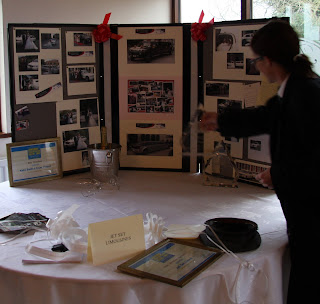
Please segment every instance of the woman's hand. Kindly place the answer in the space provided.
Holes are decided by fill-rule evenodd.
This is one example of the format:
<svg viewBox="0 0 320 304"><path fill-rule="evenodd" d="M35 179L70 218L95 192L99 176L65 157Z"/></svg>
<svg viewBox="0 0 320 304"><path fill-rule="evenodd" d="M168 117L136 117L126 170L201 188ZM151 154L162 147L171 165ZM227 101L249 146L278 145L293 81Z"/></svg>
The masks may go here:
<svg viewBox="0 0 320 304"><path fill-rule="evenodd" d="M264 187L268 187L269 189L273 189L273 185L270 170L270 168L269 168L264 171L256 175L256 180L258 180Z"/></svg>
<svg viewBox="0 0 320 304"><path fill-rule="evenodd" d="M218 121L217 123L218 114L215 112L204 112L199 122L199 126L200 130L207 131L215 131L217 128L218 130Z"/></svg>

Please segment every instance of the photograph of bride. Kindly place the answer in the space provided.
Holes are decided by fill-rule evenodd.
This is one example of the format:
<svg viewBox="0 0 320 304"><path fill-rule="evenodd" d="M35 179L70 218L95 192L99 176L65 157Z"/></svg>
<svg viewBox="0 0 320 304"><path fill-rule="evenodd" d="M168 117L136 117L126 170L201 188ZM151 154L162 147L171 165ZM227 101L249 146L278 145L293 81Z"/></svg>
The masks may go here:
<svg viewBox="0 0 320 304"><path fill-rule="evenodd" d="M39 41L39 30L31 30L33 29L27 30L18 30L17 28L16 33L16 52L40 52Z"/></svg>
<svg viewBox="0 0 320 304"><path fill-rule="evenodd" d="M63 132L63 139L64 153L77 151L80 150L86 150L89 144L89 134L88 129L78 129L80 130L75 130L67 131Z"/></svg>
<svg viewBox="0 0 320 304"><path fill-rule="evenodd" d="M94 99L90 99L80 100L80 126L81 128L86 127L90 127L99 126L98 121L99 117L98 112L98 103L97 98L92 98Z"/></svg>

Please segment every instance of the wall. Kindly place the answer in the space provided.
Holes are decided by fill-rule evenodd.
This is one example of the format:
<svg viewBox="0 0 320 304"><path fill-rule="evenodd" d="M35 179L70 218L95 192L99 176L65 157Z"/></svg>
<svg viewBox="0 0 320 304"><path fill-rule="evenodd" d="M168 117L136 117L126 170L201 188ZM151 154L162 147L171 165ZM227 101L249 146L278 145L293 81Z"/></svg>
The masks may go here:
<svg viewBox="0 0 320 304"><path fill-rule="evenodd" d="M0 41L4 41L0 45L0 69L1 91L1 100L5 100L5 105L1 107L2 114L2 128L4 132L10 132L11 117L10 110L10 97L8 57L7 28L9 23L42 23L99 24L103 21L105 14L111 12L110 24L131 24L154 23L170 23L171 19L171 0L153 0L148 2L144 0L98 0L90 1L68 0L0 0L0 5L2 2L2 17L0 8ZM4 146L4 140L0 139L0 146ZM0 149L0 158L2 155L2 149Z"/></svg>

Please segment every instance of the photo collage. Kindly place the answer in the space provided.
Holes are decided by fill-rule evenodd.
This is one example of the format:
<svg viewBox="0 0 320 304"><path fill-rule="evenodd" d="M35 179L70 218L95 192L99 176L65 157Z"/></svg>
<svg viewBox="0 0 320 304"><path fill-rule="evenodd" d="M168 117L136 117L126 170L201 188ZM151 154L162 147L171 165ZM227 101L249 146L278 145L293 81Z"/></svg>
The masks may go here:
<svg viewBox="0 0 320 304"><path fill-rule="evenodd" d="M131 113L135 112L142 113L174 113L174 81L147 80L128 80L128 112Z"/></svg>

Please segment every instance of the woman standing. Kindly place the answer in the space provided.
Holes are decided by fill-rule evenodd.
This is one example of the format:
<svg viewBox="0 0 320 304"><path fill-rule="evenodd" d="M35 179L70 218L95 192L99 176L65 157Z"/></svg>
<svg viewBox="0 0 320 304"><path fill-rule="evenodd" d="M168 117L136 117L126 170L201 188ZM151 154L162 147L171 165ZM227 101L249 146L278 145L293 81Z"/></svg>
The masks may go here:
<svg viewBox="0 0 320 304"><path fill-rule="evenodd" d="M320 271L320 264L317 252L313 247L320 231L320 226L317 221L320 208L318 196L318 178L320 171L320 143L319 139L320 129L320 79L312 70L312 65L306 56L299 53L299 39L296 33L288 23L280 20L276 20L268 23L255 34L251 42L251 47L256 57L253 61L260 72L271 82L277 82L280 86L278 94L269 100L265 106L243 109L230 109L221 114L210 112L203 115L201 123L202 128L209 130L217 130L224 136L246 137L261 134L270 134L270 144L272 164L270 169L258 174L256 178L265 186L274 189L280 201L287 223L291 262L291 268L287 303L314 303L318 297L318 281L317 276Z"/></svg>

